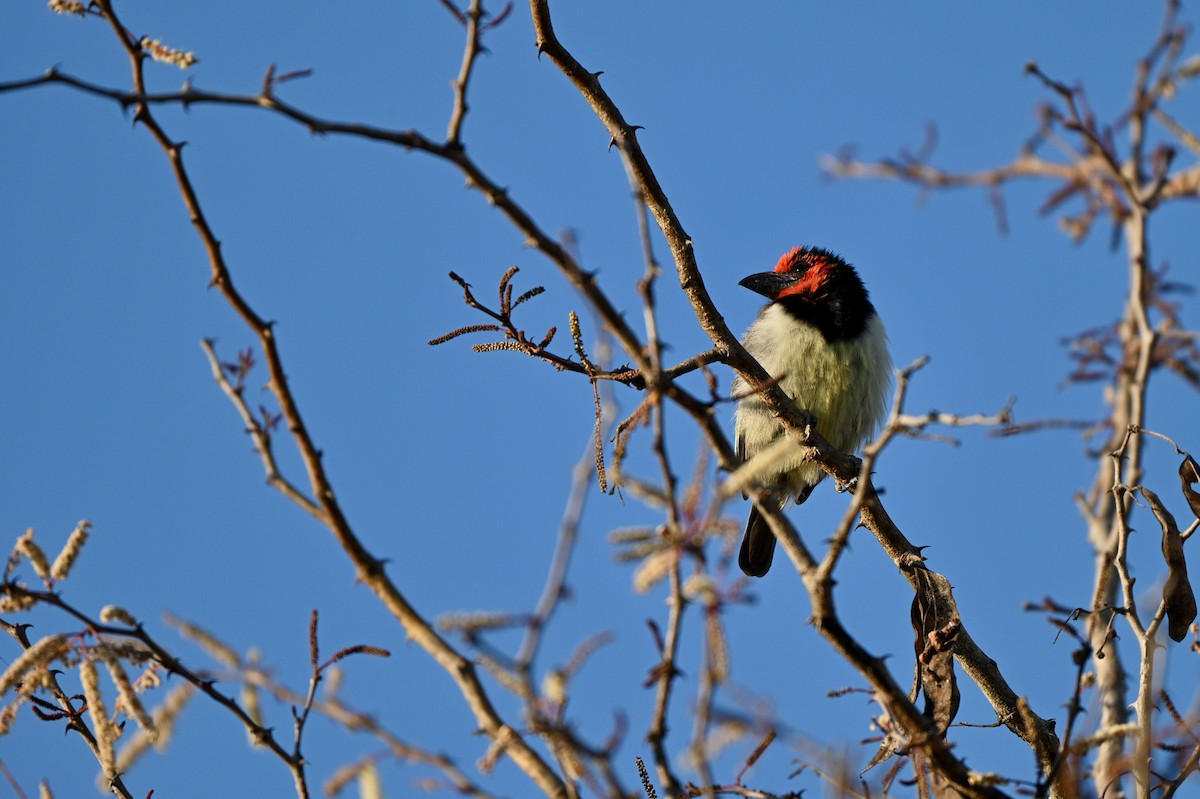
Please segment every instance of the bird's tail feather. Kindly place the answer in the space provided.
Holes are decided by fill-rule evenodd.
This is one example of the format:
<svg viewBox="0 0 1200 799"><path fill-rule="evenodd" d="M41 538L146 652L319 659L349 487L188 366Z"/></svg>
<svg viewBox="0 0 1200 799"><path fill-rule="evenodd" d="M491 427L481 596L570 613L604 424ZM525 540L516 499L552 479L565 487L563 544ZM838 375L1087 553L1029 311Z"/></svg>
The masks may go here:
<svg viewBox="0 0 1200 799"><path fill-rule="evenodd" d="M752 507L747 524L739 555L739 566L745 574L755 577L762 577L770 570L776 543L775 537L756 507Z"/></svg>

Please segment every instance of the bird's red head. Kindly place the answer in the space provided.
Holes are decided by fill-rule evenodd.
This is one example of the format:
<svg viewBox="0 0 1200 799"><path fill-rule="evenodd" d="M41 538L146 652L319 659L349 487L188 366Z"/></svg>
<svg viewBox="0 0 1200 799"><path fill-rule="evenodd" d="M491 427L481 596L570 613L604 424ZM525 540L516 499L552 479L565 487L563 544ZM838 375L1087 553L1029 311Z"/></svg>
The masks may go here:
<svg viewBox="0 0 1200 799"><path fill-rule="evenodd" d="M761 273L747 277L739 284L774 301L790 298L820 302L825 295L838 291L835 287L849 275L855 280L854 271L843 259L829 251L813 247L796 247L783 255L771 272Z"/></svg>
<svg viewBox="0 0 1200 799"><path fill-rule="evenodd" d="M739 284L772 301L794 317L817 327L828 341L852 339L863 331L874 311L865 288L855 269L839 256L825 249L814 247L796 247L782 256L772 271L754 274L743 279Z"/></svg>
<svg viewBox="0 0 1200 799"><path fill-rule="evenodd" d="M782 275L785 274L798 277L785 286L772 298L777 300L787 296L815 296L821 288L829 283L835 272L846 267L845 262L839 257L823 249L806 247L796 247L783 255L776 264L773 271Z"/></svg>

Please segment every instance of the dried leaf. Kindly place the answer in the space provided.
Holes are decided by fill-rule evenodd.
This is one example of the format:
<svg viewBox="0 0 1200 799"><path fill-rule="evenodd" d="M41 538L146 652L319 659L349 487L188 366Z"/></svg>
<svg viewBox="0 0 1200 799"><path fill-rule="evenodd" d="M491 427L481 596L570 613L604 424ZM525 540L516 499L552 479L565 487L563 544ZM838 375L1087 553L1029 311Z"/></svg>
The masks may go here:
<svg viewBox="0 0 1200 799"><path fill-rule="evenodd" d="M953 652L955 639L961 627L950 585L943 575L923 570L924 578L914 597L911 614L915 637L915 648L920 684L925 696L924 714L934 722L938 730L944 734L956 716L959 706L960 696L955 677Z"/></svg>
<svg viewBox="0 0 1200 799"><path fill-rule="evenodd" d="M1192 486L1200 481L1200 467L1189 454L1182 463L1179 470L1182 486L1182 492L1192 512L1196 517L1200 519L1200 494Z"/></svg>
<svg viewBox="0 0 1200 799"><path fill-rule="evenodd" d="M1163 600L1165 604L1168 623L1168 633L1172 640L1179 642L1186 637L1188 629L1197 616L1197 603L1189 581L1181 534L1174 518L1154 492L1142 487L1140 491L1150 505L1163 530L1162 547L1163 556L1168 568L1168 575L1163 587Z"/></svg>

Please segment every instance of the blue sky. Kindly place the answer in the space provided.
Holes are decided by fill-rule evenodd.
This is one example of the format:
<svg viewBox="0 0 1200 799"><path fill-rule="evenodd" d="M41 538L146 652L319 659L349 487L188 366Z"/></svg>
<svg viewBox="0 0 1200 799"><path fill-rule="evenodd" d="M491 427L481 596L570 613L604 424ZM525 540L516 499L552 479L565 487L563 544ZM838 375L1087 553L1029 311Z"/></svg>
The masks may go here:
<svg viewBox="0 0 1200 799"><path fill-rule="evenodd" d="M1006 162L1036 126L1036 105L1052 98L1022 67L1031 60L1065 83L1084 82L1099 117L1113 119L1128 99L1134 67L1161 24L1155 4L823 4L693 5L623 2L555 6L558 36L602 81L629 120L694 244L709 289L735 330L750 324L759 300L736 283L799 243L833 248L859 267L888 329L896 363L932 357L912 389L912 411L993 412L1015 395L1018 418L1095 418L1104 410L1097 386L1066 386L1065 337L1119 316L1127 270L1104 230L1076 246L1035 211L1051 187L1024 183L1005 190L1010 235L1000 236L984 195L968 190L923 197L906 185L822 180L818 158L852 143L864 159L920 146L927 123L938 124L937 164L967 170ZM0 253L7 285L0 295L0 356L9 380L0 398L0 536L32 528L50 551L85 517L96 532L63 596L90 613L111 602L127 607L197 666L209 662L158 620L165 611L203 623L240 649L259 648L281 679L304 685L308 612L320 608L326 651L360 642L392 649L391 659L350 661L346 698L372 708L401 735L474 764L484 747L451 683L375 604L322 528L267 487L240 421L213 382L198 342L213 337L227 358L252 340L217 293L161 151L116 105L56 87L0 96ZM518 288L547 286L519 320L539 333L578 309L593 334L583 301L451 167L416 152L309 132L254 109L161 110L168 133L184 141L191 175L241 291L277 327L288 375L351 522L420 611L530 610L538 598L575 464L592 436L592 398L587 382L513 353L474 354L465 338L432 348L426 340L478 319L446 274L453 269L488 298L504 269L519 264ZM960 447L901 441L877 472L891 515L953 583L969 630L1042 716L1059 714L1071 691L1070 650L1023 601L1087 604L1093 565L1072 494L1087 487L1094 467L1078 434L1062 431L998 440L968 429ZM268 65L314 71L278 93L316 116L444 135L463 32L435 0L350 5L218 2L201 4L120 3L127 26L200 56L189 78L201 89L254 93ZM548 59L537 60L527 10L522 6L490 34L474 80L464 139L469 153L549 231L575 230L582 259L616 303L640 319L635 286L643 271L630 189L603 127ZM664 618L663 591L633 595L630 566L614 563L608 531L658 520L651 508L591 493L567 602L551 630L544 666L562 662L585 636L610 628L617 638L583 670L571 712L585 735L602 738L617 707L630 713L629 785L650 702L640 683L656 657L644 620ZM751 694L767 701L796 729L863 761L871 706L825 692L861 684L811 628L799 578L780 567L753 588L760 601L728 613L734 684L723 704ZM287 795L285 768L249 748L228 714L197 702L168 753L130 773L138 791ZM33 76L52 66L107 86L128 86L126 57L102 23L53 16L41 2L15 2L0 11L0 81ZM906 682L911 651L907 586L864 532L840 572L838 603L849 627ZM57 795L84 795L95 774L80 743L26 714L0 754L27 792L49 777ZM1156 216L1152 258L1194 282L1198 236L1192 207ZM973 767L1027 777L1032 758L1007 732L965 729L958 738ZM662 322L674 361L709 346L668 273L660 287ZM1167 375L1151 401L1151 426L1188 442L1196 397ZM307 746L316 782L375 744L316 723ZM792 516L810 544L828 536L846 501L827 487ZM811 774L788 783L794 753L779 745L755 767L755 784L815 789ZM1148 517L1132 556L1141 589L1159 580L1156 534ZM690 474L698 443L679 414L669 442L678 474ZM1166 496L1175 486L1173 453L1152 443L1148 484ZM694 680L683 679L669 749L684 749ZM529 784L505 766L484 782L501 796L529 795ZM986 724L995 717L965 679L960 720ZM395 796L427 771L388 763L382 780ZM186 76L167 65L149 67L152 88L175 89ZM699 616L692 615L682 647L698 673ZM644 436L634 440L633 469L654 475ZM732 752L718 778L731 780L745 749ZM58 630L65 620L46 613L36 629ZM287 708L271 707L274 727L288 728ZM1175 112L1196 126L1187 94ZM625 414L640 399L618 390ZM1169 666L1194 675L1194 659Z"/></svg>

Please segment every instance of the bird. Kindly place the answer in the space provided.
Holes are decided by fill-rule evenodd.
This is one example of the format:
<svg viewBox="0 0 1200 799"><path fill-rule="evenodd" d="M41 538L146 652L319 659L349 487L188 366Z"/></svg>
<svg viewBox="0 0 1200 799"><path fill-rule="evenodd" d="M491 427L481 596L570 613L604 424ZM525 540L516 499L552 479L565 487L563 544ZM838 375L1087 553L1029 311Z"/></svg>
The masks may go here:
<svg viewBox="0 0 1200 799"><path fill-rule="evenodd" d="M769 299L743 337L743 346L778 383L781 389L816 419L816 429L839 451L853 453L869 440L884 417L892 372L885 328L856 269L830 250L802 245L783 254L772 271L749 275L738 284ZM783 427L753 386L738 375L733 384L733 395L739 398L734 422L738 457L745 463L783 437ZM801 505L826 475L818 465L805 460L799 447L768 464L752 478L759 486L769 489L782 508L791 500ZM770 568L777 540L756 507L752 505L739 554L739 566L746 575L762 578Z"/></svg>

